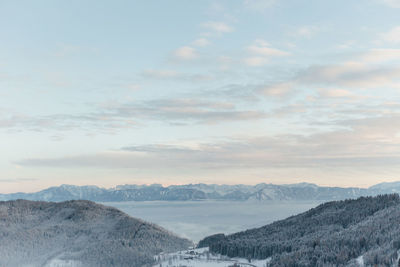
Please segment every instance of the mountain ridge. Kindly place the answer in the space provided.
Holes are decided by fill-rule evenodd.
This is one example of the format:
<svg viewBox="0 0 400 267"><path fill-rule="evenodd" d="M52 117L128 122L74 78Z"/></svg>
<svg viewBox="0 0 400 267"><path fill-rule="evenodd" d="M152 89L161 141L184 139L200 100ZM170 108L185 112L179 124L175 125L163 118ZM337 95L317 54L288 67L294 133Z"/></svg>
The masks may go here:
<svg viewBox="0 0 400 267"><path fill-rule="evenodd" d="M235 185L201 184L171 185L165 187L159 184L145 185L126 184L107 189L92 185L80 186L63 184L63 185L51 187L34 193L25 193L21 192L6 194L0 194L0 200L9 200L22 199L44 201L62 201L82 199L100 202L135 201L173 201L208 200L263 201L305 201L310 200L327 201L361 197L362 196L375 196L381 194L396 193L400 193L400 182L379 183L368 188L348 187L334 187L320 186L310 183L285 184L279 185L262 183L255 185L249 185L239 184Z"/></svg>

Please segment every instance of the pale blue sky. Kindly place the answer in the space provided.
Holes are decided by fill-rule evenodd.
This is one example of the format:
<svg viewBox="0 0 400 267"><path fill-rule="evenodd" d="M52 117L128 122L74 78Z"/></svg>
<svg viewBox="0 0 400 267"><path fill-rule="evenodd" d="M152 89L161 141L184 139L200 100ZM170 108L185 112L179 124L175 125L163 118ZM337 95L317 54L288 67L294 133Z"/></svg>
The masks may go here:
<svg viewBox="0 0 400 267"><path fill-rule="evenodd" d="M304 1L266 0L206 1L0 1L0 136L1 140L0 169L1 192L32 191L59 184L92 184L109 187L119 184L150 183L172 184L191 183L293 183L306 181L324 185L351 186L367 186L384 181L400 180L400 20L400 0Z"/></svg>

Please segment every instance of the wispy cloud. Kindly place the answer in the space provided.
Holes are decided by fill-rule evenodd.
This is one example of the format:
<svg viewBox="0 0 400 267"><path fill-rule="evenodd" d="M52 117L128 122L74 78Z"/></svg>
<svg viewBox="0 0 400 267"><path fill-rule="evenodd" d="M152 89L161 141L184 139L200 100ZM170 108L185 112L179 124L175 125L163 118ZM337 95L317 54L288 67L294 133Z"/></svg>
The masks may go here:
<svg viewBox="0 0 400 267"><path fill-rule="evenodd" d="M269 57L267 56L285 56L289 55L289 53L281 50L272 48L270 47L265 43L261 45L252 45L248 47L247 46L247 51L251 53L252 54Z"/></svg>
<svg viewBox="0 0 400 267"><path fill-rule="evenodd" d="M349 88L355 88L359 89L364 88L391 87L400 87L397 81L400 77L400 68L392 66L383 67L381 66L372 66L355 62L346 62L346 63L334 65L317 66L313 66L303 71L297 76L296 80L301 83L319 85L343 86Z"/></svg>
<svg viewBox="0 0 400 267"><path fill-rule="evenodd" d="M194 82L209 81L214 79L214 76L213 76L209 74L199 74L185 73L172 70L155 70L149 69L151 70L146 70L142 72L142 76L149 79L158 80L172 80L181 81Z"/></svg>
<svg viewBox="0 0 400 267"><path fill-rule="evenodd" d="M332 88L344 90L355 89L390 88L400 88L399 84L400 76L400 68L395 64L390 64L400 59L400 50L396 49L371 49L367 51L355 54L347 60L333 64L319 65L312 65L304 69L298 70L295 75L286 81L292 83L294 88L301 86L307 86Z"/></svg>
<svg viewBox="0 0 400 267"><path fill-rule="evenodd" d="M390 7L395 8L400 8L400 1L398 0L378 0L381 2L385 4Z"/></svg>
<svg viewBox="0 0 400 267"><path fill-rule="evenodd" d="M248 46L246 49L249 53L261 56L288 56L290 53L278 49L272 48L270 44L266 41L261 39L258 39L254 41L252 45Z"/></svg>
<svg viewBox="0 0 400 267"><path fill-rule="evenodd" d="M349 40L347 41L346 41L342 43L337 46L340 49L349 49L355 46L357 42L354 40Z"/></svg>
<svg viewBox="0 0 400 267"><path fill-rule="evenodd" d="M108 107L108 113L115 117L126 118L137 118L163 121L169 123L202 123L211 124L234 121L261 119L266 117L265 113L257 110L239 109L232 103L228 102L220 102L209 100L189 99L163 99L148 101L140 103L127 103Z"/></svg>
<svg viewBox="0 0 400 267"><path fill-rule="evenodd" d="M15 163L22 166L47 166L67 168L71 167L126 168L144 169L153 166L163 169L178 170L182 168L193 168L197 171L204 169L278 168L322 168L327 166L341 168L349 167L359 169L375 166L381 167L388 166L397 166L400 162L400 137L398 136L400 120L399 116L389 116L340 122L344 126L351 129L337 130L309 135L302 135L298 134L241 138L232 139L213 143L198 143L194 145L173 145L157 144L130 146L123 147L118 151L106 152L98 154L76 156L72 157L25 159Z"/></svg>
<svg viewBox="0 0 400 267"><path fill-rule="evenodd" d="M269 43L263 40L259 39L253 42L253 44L246 47L246 51L251 55L244 59L245 64L249 66L262 66L268 63L270 58L273 57L279 57L291 55L288 52L274 48L271 47Z"/></svg>
<svg viewBox="0 0 400 267"><path fill-rule="evenodd" d="M354 93L351 92L351 91L343 89L319 89L319 93L324 97L331 98L350 98L355 97Z"/></svg>
<svg viewBox="0 0 400 267"><path fill-rule="evenodd" d="M316 34L320 29L316 26L301 26L292 32L292 35L296 36L301 37L309 38Z"/></svg>
<svg viewBox="0 0 400 267"><path fill-rule="evenodd" d="M386 42L393 44L400 44L400 26L398 26L391 29L391 30L387 32L382 34L382 39ZM398 4L399 6L397 7L400 7L400 2Z"/></svg>
<svg viewBox="0 0 400 267"><path fill-rule="evenodd" d="M39 179L31 178L17 178L13 179L0 179L0 183L13 183L30 182L36 181Z"/></svg>
<svg viewBox="0 0 400 267"><path fill-rule="evenodd" d="M229 33L234 31L233 27L232 27L224 22L218 21L209 21L202 24L202 26L206 29L219 33Z"/></svg>
<svg viewBox="0 0 400 267"><path fill-rule="evenodd" d="M192 42L192 43L194 46L203 47L210 45L210 41L208 39L204 38L199 38Z"/></svg>
<svg viewBox="0 0 400 267"><path fill-rule="evenodd" d="M185 95L142 101L120 101L105 105L93 105L91 112L71 114L53 114L37 116L11 112L1 112L0 117L0 129L42 131L47 128L59 131L78 129L85 131L95 131L105 133L114 133L119 130L133 128L145 125L152 121L160 121L166 124L178 124L182 125L201 124L217 124L229 122L246 121L270 118L275 113L268 109L264 110L261 105L252 106L248 104L265 99L279 99L275 108L283 107L295 96L316 100L327 99L349 101L365 99L365 95L360 95L360 90L382 88L399 88L400 70L396 64L390 64L400 57L400 52L396 49L372 49L365 52L357 53L342 63L322 65L314 65L293 72L293 76L278 81L262 82L250 84L232 83L214 90L206 90L207 94L196 92ZM153 80L165 80L190 82L203 82L212 81L215 77L210 74L183 72L166 69L150 69L142 72L142 77ZM252 52L267 55L273 54L279 58L286 54L271 52L269 44L259 40L251 46ZM316 109L319 107L313 103Z"/></svg>
<svg viewBox="0 0 400 267"><path fill-rule="evenodd" d="M257 91L261 94L265 96L280 97L284 97L289 95L290 94L294 93L294 84L290 82L284 82L280 83L272 84L270 85L260 86Z"/></svg>
<svg viewBox="0 0 400 267"><path fill-rule="evenodd" d="M375 48L361 54L356 60L356 61L360 61L361 63L368 64L380 64L394 62L398 62L400 59L400 49L393 49L383 48L379 49Z"/></svg>
<svg viewBox="0 0 400 267"><path fill-rule="evenodd" d="M184 46L175 50L173 53L174 58L180 60L192 60L198 58L198 54L195 48L194 48L190 46Z"/></svg>
<svg viewBox="0 0 400 267"><path fill-rule="evenodd" d="M246 108L238 108L236 104L226 101L216 101L205 98L201 99L187 98L173 98L169 99L158 99L146 101L142 101L118 103L111 103L100 106L91 113L86 113L73 115L69 114L59 114L43 116L33 116L17 114L4 116L0 117L0 128L17 131L36 131L53 130L58 131L79 130L86 132L109 133L115 133L122 129L130 129L144 125L150 121L160 121L167 124L174 125L199 124L217 124L229 122L255 120L267 118L267 114L262 110Z"/></svg>
<svg viewBox="0 0 400 267"><path fill-rule="evenodd" d="M276 0L243 0L243 3L244 7L253 11L261 12L274 6L278 1Z"/></svg>
<svg viewBox="0 0 400 267"><path fill-rule="evenodd" d="M268 63L268 58L264 57L260 57L252 56L251 57L247 57L244 59L244 63L248 66L252 67L256 67L263 66Z"/></svg>

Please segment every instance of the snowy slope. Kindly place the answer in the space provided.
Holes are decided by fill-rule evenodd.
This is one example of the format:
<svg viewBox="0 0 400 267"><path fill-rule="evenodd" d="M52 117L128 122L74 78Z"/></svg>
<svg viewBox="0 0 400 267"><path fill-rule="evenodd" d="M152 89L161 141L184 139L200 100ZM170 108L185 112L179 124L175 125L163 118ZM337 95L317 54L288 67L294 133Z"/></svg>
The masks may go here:
<svg viewBox="0 0 400 267"><path fill-rule="evenodd" d="M16 201L0 202L0 266L89 266L145 266L152 263L154 255L163 251L168 252L176 251L189 247L192 243L173 234L157 226L138 219L133 218L114 208L104 206L88 201L71 201L58 203L18 200Z"/></svg>

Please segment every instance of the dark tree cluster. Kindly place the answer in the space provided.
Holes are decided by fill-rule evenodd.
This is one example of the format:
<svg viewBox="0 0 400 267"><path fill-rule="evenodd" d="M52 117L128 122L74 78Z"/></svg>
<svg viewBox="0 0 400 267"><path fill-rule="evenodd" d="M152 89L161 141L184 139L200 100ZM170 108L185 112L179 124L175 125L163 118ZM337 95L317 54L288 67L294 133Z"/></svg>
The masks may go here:
<svg viewBox="0 0 400 267"><path fill-rule="evenodd" d="M262 259L271 258L269 266L352 266L358 257L363 256L364 264L368 266L393 266L399 258L397 252L400 248L400 200L398 194L380 195L376 197L362 197L356 200L349 200L328 202L306 212L262 227L241 232L226 236L222 235L209 236L200 242L199 246L210 246L210 251L231 257L240 257L252 259Z"/></svg>

